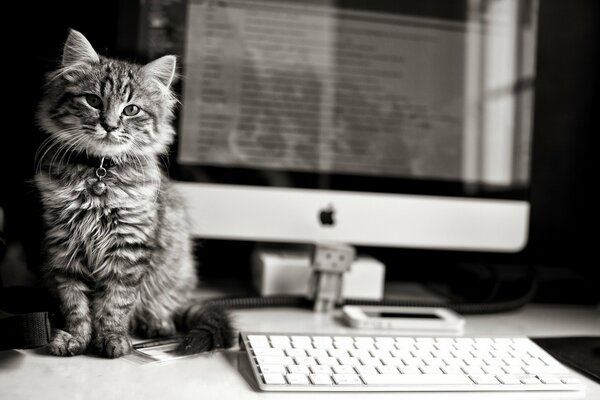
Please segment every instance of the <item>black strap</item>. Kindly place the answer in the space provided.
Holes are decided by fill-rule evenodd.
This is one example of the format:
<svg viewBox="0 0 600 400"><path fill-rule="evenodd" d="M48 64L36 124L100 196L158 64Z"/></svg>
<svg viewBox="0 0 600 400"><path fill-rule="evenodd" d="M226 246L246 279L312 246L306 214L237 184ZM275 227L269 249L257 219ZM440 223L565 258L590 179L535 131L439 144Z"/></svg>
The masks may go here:
<svg viewBox="0 0 600 400"><path fill-rule="evenodd" d="M22 349L42 346L50 342L51 335L51 325L49 313L54 313L54 305L52 300L42 289L30 287L11 287L7 288L0 288L0 350L12 349L17 348Z"/></svg>
<svg viewBox="0 0 600 400"><path fill-rule="evenodd" d="M45 345L49 343L51 335L50 323L47 312L39 312L13 315L0 312L0 350L33 348Z"/></svg>

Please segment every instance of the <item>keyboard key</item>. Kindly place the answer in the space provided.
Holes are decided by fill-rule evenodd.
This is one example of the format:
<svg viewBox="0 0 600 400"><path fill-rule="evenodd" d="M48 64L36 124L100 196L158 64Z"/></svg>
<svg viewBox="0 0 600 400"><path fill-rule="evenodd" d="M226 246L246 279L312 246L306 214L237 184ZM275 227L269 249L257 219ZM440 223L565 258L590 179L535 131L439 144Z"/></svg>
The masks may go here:
<svg viewBox="0 0 600 400"><path fill-rule="evenodd" d="M304 365L289 365L288 364L287 369L291 374L302 374L307 375L311 372L310 371L308 367Z"/></svg>
<svg viewBox="0 0 600 400"><path fill-rule="evenodd" d="M528 366L524 366L523 369L527 374L536 375L543 374L541 375L562 374L569 373L565 368L559 365L554 366L545 366L539 367L541 366L534 367Z"/></svg>
<svg viewBox="0 0 600 400"><path fill-rule="evenodd" d="M472 357L466 357L462 360L469 366L478 367L482 367L487 365L483 360L478 358Z"/></svg>
<svg viewBox="0 0 600 400"><path fill-rule="evenodd" d="M380 350L371 350L370 352L371 356L378 358L382 358L391 356L390 352L388 350L384 350L378 349Z"/></svg>
<svg viewBox="0 0 600 400"><path fill-rule="evenodd" d="M247 340L251 343L250 344L253 349L258 348L262 348L264 347L269 348L271 347L267 337L263 335L249 335Z"/></svg>
<svg viewBox="0 0 600 400"><path fill-rule="evenodd" d="M469 385L473 383L466 375L450 375L446 374L432 375L413 375L391 374L378 374L376 375L361 375L361 377L366 384L375 385Z"/></svg>
<svg viewBox="0 0 600 400"><path fill-rule="evenodd" d="M513 366L521 368L522 366L526 366L525 365L522 359L518 358L503 358L504 363L508 365L509 366Z"/></svg>
<svg viewBox="0 0 600 400"><path fill-rule="evenodd" d="M538 377L542 383L547 384L560 384L562 383L560 378L554 375L538 375Z"/></svg>
<svg viewBox="0 0 600 400"><path fill-rule="evenodd" d="M266 373L268 374L263 374L263 378L265 383L268 384L278 385L282 385L286 384L286 380L282 374L274 373Z"/></svg>
<svg viewBox="0 0 600 400"><path fill-rule="evenodd" d="M354 340L352 337L348 336L335 336L333 339L335 344L343 344L341 343L350 344L354 345Z"/></svg>
<svg viewBox="0 0 600 400"><path fill-rule="evenodd" d="M502 359L493 357L484 357L483 360L488 366L497 366L499 367L504 365L504 361L503 363Z"/></svg>
<svg viewBox="0 0 600 400"><path fill-rule="evenodd" d="M284 352L282 349L274 348L255 348L257 349L253 349L255 355L258 356L284 356Z"/></svg>
<svg viewBox="0 0 600 400"><path fill-rule="evenodd" d="M413 338L401 337L397 337L395 341L396 348L399 349L410 347L412 347L415 342L415 339Z"/></svg>
<svg viewBox="0 0 600 400"><path fill-rule="evenodd" d="M270 342L272 347L274 348L287 349L292 348L292 345L290 341L286 341L279 340L275 341L272 341Z"/></svg>
<svg viewBox="0 0 600 400"><path fill-rule="evenodd" d="M315 359L311 357L295 357L294 359L296 363L296 364L301 365L311 366L312 365L316 365L317 363Z"/></svg>
<svg viewBox="0 0 600 400"><path fill-rule="evenodd" d="M374 346L376 349L381 350L385 350L396 349L395 344L393 341L391 342L376 342Z"/></svg>
<svg viewBox="0 0 600 400"><path fill-rule="evenodd" d="M473 375L482 375L486 373L479 367L467 366L464 367L462 367L462 370L466 373L464 374Z"/></svg>
<svg viewBox="0 0 600 400"><path fill-rule="evenodd" d="M354 341L356 346L359 348L362 347L371 347L373 346L375 342L374 338L370 337L356 337Z"/></svg>
<svg viewBox="0 0 600 400"><path fill-rule="evenodd" d="M339 366L333 366L332 369L335 374L355 374L356 372L353 366L346 365L343 365Z"/></svg>
<svg viewBox="0 0 600 400"><path fill-rule="evenodd" d="M414 366L416 367L425 366L425 362L421 359L416 357L405 357L401 359L403 361L405 365Z"/></svg>
<svg viewBox="0 0 600 400"><path fill-rule="evenodd" d="M449 374L464 374L464 372L460 367L454 366L444 366L440 367L444 373Z"/></svg>
<svg viewBox="0 0 600 400"><path fill-rule="evenodd" d="M305 342L302 341L298 342L292 342L292 347L295 349L312 349L314 348L312 342Z"/></svg>
<svg viewBox="0 0 600 400"><path fill-rule="evenodd" d="M504 371L501 367L497 366L485 366L481 368L486 374L490 374L495 375L502 374L505 372Z"/></svg>
<svg viewBox="0 0 600 400"><path fill-rule="evenodd" d="M356 366L355 368L356 372L360 374L361 375L373 375L378 374L378 372L374 366Z"/></svg>
<svg viewBox="0 0 600 400"><path fill-rule="evenodd" d="M313 365L315 366L310 366L310 369L313 374L330 374L333 372L332 371L331 367L327 366L319 365Z"/></svg>
<svg viewBox="0 0 600 400"><path fill-rule="evenodd" d="M351 356L354 357L371 357L371 355L369 351L364 349L357 349L355 350L350 350L348 351Z"/></svg>
<svg viewBox="0 0 600 400"><path fill-rule="evenodd" d="M310 376L309 374L310 381L315 385L332 385L333 383L329 375L323 374L311 374Z"/></svg>
<svg viewBox="0 0 600 400"><path fill-rule="evenodd" d="M398 374L400 373L398 369L396 367L387 365L389 366L382 366L376 367L377 371L381 374Z"/></svg>
<svg viewBox="0 0 600 400"><path fill-rule="evenodd" d="M427 363L427 366L436 367L441 367L446 366L446 363L442 360L444 359L436 358L429 358L424 361Z"/></svg>
<svg viewBox="0 0 600 400"><path fill-rule="evenodd" d="M344 341L340 342L336 341L333 345L335 349L346 350L355 350L356 348L353 341L348 341L350 342Z"/></svg>
<svg viewBox="0 0 600 400"><path fill-rule="evenodd" d="M303 357L307 356L306 351L302 349L298 349L294 348L295 349L285 349L284 351L285 355L292 357Z"/></svg>
<svg viewBox="0 0 600 400"><path fill-rule="evenodd" d="M507 374L499 374L495 376L502 384L509 385L520 385L521 381L516 376Z"/></svg>
<svg viewBox="0 0 600 400"><path fill-rule="evenodd" d="M390 354L394 357L400 358L407 357L412 357L412 355L408 349L404 349L400 350L396 349L397 350L389 350Z"/></svg>
<svg viewBox="0 0 600 400"><path fill-rule="evenodd" d="M524 376L520 379L523 384L539 384L542 382L535 376Z"/></svg>
<svg viewBox="0 0 600 400"><path fill-rule="evenodd" d="M336 384L341 385L362 385L363 383L359 376L355 374L333 374L332 377Z"/></svg>
<svg viewBox="0 0 600 400"><path fill-rule="evenodd" d="M338 360L341 365L345 365L352 366L352 367L362 365L359 359L355 357L339 357Z"/></svg>
<svg viewBox="0 0 600 400"><path fill-rule="evenodd" d="M379 366L382 365L380 360L378 358L372 357L360 357L359 359L363 365L375 366Z"/></svg>
<svg viewBox="0 0 600 400"><path fill-rule="evenodd" d="M256 357L258 364L282 364L280 365L294 364L293 359L290 357L284 356L280 357L276 356L258 356L260 357Z"/></svg>
<svg viewBox="0 0 600 400"><path fill-rule="evenodd" d="M319 365L332 366L339 365L339 363L337 359L333 357L317 357L317 361Z"/></svg>
<svg viewBox="0 0 600 400"><path fill-rule="evenodd" d="M284 366L276 364L277 365L262 365L259 367L260 371L264 374L282 374L286 373L286 370Z"/></svg>
<svg viewBox="0 0 600 400"><path fill-rule="evenodd" d="M432 347L435 343L435 339L431 337L416 337L415 340L416 344L421 345L426 345Z"/></svg>
<svg viewBox="0 0 600 400"><path fill-rule="evenodd" d="M443 374L443 372L439 367L435 366L422 366L424 367L420 367L421 371L425 374Z"/></svg>
<svg viewBox="0 0 600 400"><path fill-rule="evenodd" d="M292 346L290 341L288 337L284 336L273 335L268 338L270 338L271 346L275 348L291 348Z"/></svg>
<svg viewBox="0 0 600 400"><path fill-rule="evenodd" d="M450 357L446 357L442 359L448 366L452 366L459 367L466 366L465 362L462 359L458 358Z"/></svg>
<svg viewBox="0 0 600 400"><path fill-rule="evenodd" d="M310 345L312 345L312 341L310 337L308 336L291 336L292 343L297 344L304 343Z"/></svg>
<svg viewBox="0 0 600 400"><path fill-rule="evenodd" d="M294 385L308 385L309 383L308 377L306 375L297 373L290 373L285 376L286 379L289 384Z"/></svg>
<svg viewBox="0 0 600 400"><path fill-rule="evenodd" d="M331 342L314 342L313 344L313 348L327 351L325 350L331 350L335 349L333 343Z"/></svg>
<svg viewBox="0 0 600 400"><path fill-rule="evenodd" d="M327 350L323 349L307 349L305 350L308 356L316 358L317 357L328 357L328 353Z"/></svg>
<svg viewBox="0 0 600 400"><path fill-rule="evenodd" d="M510 366L506 366L502 367L502 370L507 374L517 375L525 373L524 372L522 368L522 367L514 365L508 365Z"/></svg>
<svg viewBox="0 0 600 400"><path fill-rule="evenodd" d="M385 365L398 367L399 366L403 366L405 365L403 361L399 358L391 357L383 357L379 360Z"/></svg>
<svg viewBox="0 0 600 400"><path fill-rule="evenodd" d="M328 352L329 356L337 358L348 357L349 355L348 351L339 349L335 349L333 350L329 350Z"/></svg>
<svg viewBox="0 0 600 400"><path fill-rule="evenodd" d="M418 367L414 366L402 366L398 367L399 371L403 374L422 374L422 372Z"/></svg>
<svg viewBox="0 0 600 400"><path fill-rule="evenodd" d="M565 384L571 384L580 385L581 383L582 382L578 379L574 377L565 377L560 380Z"/></svg>

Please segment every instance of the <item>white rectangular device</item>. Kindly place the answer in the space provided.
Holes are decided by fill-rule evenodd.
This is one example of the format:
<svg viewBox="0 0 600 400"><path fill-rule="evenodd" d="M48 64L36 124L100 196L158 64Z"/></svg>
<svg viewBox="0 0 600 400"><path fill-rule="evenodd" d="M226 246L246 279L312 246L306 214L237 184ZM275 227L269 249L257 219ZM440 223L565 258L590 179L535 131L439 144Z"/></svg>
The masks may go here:
<svg viewBox="0 0 600 400"><path fill-rule="evenodd" d="M465 322L464 318L451 310L443 308L419 307L399 307L377 306L344 306L342 309L344 319L350 326L361 329L374 329L391 330L405 332L425 332L430 334L445 335L454 335L462 333Z"/></svg>
<svg viewBox="0 0 600 400"><path fill-rule="evenodd" d="M260 390L269 391L409 392L460 391L495 392L553 391L558 392L583 390L583 384L555 359L527 338L409 337L390 335L336 335L301 333L294 334L269 332L242 332L240 336L241 357L249 363L252 374Z"/></svg>

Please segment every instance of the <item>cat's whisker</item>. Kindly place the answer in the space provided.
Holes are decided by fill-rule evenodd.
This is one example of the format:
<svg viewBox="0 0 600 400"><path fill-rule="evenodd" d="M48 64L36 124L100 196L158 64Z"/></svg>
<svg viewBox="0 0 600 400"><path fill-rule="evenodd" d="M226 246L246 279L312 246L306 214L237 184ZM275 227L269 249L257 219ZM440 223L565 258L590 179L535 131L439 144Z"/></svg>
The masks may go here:
<svg viewBox="0 0 600 400"><path fill-rule="evenodd" d="M53 143L55 139L53 135L49 135L48 137L43 140L36 151L34 158L37 162L38 161L41 154L44 150L46 146L48 146L52 143Z"/></svg>
<svg viewBox="0 0 600 400"><path fill-rule="evenodd" d="M157 188L153 197L152 202L152 206L154 206L158 199L158 195L160 192L160 183L156 180L154 171L151 171L150 178L150 182L153 187ZM152 160L148 158L142 150L136 144L136 150L141 150L139 153L144 160L146 166L153 166ZM140 164L141 167L142 163L138 156L138 152L136 151L133 154ZM142 171L144 182L146 181L146 177L145 168L142 167Z"/></svg>
<svg viewBox="0 0 600 400"><path fill-rule="evenodd" d="M64 155L64 154L68 149L68 143L64 142L61 142L60 145L57 150L52 157L50 161L49 170L50 176L52 176L52 168L55 167L59 169L60 171L61 165L57 165L55 163L56 161L61 159Z"/></svg>
<svg viewBox="0 0 600 400"><path fill-rule="evenodd" d="M42 165L45 158L48 153L53 147L58 146L58 142L57 142L53 139L49 141L44 145L46 148L38 159L36 166L36 173L40 173L42 169Z"/></svg>
<svg viewBox="0 0 600 400"><path fill-rule="evenodd" d="M41 170L43 161L46 156L52 149L60 144L60 140L55 135L51 135L43 141L36 152L35 158L36 160L36 173L39 173ZM73 128L68 128L58 132L66 131L71 132L76 130Z"/></svg>
<svg viewBox="0 0 600 400"><path fill-rule="evenodd" d="M139 158L137 155L138 154L132 153L133 157L139 166L140 168L138 172L140 172L142 175L143 182L145 183L146 181L145 171L140 159ZM135 164L134 163L134 168L138 167Z"/></svg>
<svg viewBox="0 0 600 400"><path fill-rule="evenodd" d="M161 186L161 182L160 171L152 171L154 172L152 176L152 181L156 188L153 200L154 205L158 200L158 197L160 193L162 188ZM154 161L154 165L158 168L160 168L156 165L155 160L156 159L149 160L147 156L143 153L141 153L144 158L146 159L147 163L150 163Z"/></svg>
<svg viewBox="0 0 600 400"><path fill-rule="evenodd" d="M55 151L51 160L50 161L50 166L52 166L53 161L55 157L61 150L62 145L61 138L61 133L63 137L65 133L71 133L77 130L74 128L69 128L56 132L43 141L36 153L36 157L37 161L36 166L36 172L41 172L42 164L47 154L58 146L58 150Z"/></svg>
<svg viewBox="0 0 600 400"><path fill-rule="evenodd" d="M71 158L74 152L78 152L78 145L86 140L84 136L80 136L72 141L72 143L70 143L70 147L66 163L69 164L71 160Z"/></svg>

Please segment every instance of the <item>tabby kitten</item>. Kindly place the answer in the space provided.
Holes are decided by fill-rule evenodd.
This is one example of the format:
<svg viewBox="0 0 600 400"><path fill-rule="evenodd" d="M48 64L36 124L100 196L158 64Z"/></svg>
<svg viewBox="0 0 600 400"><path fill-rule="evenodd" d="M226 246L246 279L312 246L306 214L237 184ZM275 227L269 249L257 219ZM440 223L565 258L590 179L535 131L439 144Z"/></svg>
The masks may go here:
<svg viewBox="0 0 600 400"><path fill-rule="evenodd" d="M191 305L191 294L197 283L184 206L159 165L159 156L165 154L175 135L172 122L176 100L171 88L176 68L176 57L165 56L143 66L99 56L81 33L71 30L65 45L60 68L48 75L44 96L39 107L38 122L48 136L40 149L39 168L35 180L41 195L47 229L45 246L47 262L44 268L44 280L59 300L65 323L63 330L57 330L48 349L52 354L66 356L84 353L88 348L106 357L118 357L131 352L130 328L145 338L175 334L176 326L189 334L183 352L202 351L232 346L232 330L226 314L216 307Z"/></svg>

